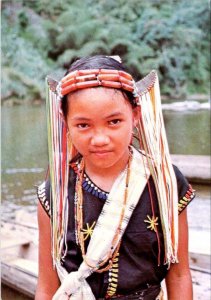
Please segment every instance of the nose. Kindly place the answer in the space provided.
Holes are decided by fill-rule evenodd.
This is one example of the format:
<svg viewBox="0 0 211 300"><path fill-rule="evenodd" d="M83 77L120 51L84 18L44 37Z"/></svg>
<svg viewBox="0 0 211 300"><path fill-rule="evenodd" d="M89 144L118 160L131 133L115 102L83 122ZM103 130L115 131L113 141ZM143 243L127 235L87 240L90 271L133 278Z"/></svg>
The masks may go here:
<svg viewBox="0 0 211 300"><path fill-rule="evenodd" d="M91 139L91 145L94 146L102 146L106 145L110 143L110 139L109 136L102 132L100 132L93 134L93 135Z"/></svg>

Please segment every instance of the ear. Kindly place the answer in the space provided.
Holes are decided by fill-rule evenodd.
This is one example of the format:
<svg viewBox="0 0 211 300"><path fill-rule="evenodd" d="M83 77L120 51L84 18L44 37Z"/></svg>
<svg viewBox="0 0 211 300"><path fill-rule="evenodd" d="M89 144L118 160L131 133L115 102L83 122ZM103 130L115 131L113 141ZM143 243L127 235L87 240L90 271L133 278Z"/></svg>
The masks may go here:
<svg viewBox="0 0 211 300"><path fill-rule="evenodd" d="M137 125L138 121L140 118L140 107L139 106L133 109L133 126L135 127Z"/></svg>

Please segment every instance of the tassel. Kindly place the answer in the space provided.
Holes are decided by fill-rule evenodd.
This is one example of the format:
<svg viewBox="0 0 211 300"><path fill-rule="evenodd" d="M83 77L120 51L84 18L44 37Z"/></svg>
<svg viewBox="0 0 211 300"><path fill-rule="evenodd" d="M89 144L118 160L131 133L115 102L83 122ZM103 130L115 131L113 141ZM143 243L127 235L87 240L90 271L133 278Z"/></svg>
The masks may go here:
<svg viewBox="0 0 211 300"><path fill-rule="evenodd" d="M51 183L51 195L52 217L51 221L52 233L52 255L54 263L62 258L62 251L66 242L66 235L68 215L68 203L67 199L69 167L69 161L71 158L73 148L67 137L67 127L61 111L61 101L55 90L55 82L53 82L47 78L46 81L46 106L47 122L48 144L49 167L49 171Z"/></svg>
<svg viewBox="0 0 211 300"><path fill-rule="evenodd" d="M147 158L147 163L151 173L155 186L157 194L161 219L161 223L164 237L165 253L165 262L169 267L171 262L172 263L177 261L178 236L178 222L177 203L178 199L177 190L177 184L175 175L171 161L166 135L162 113L161 104L159 84L157 75L155 71L152 71L149 75L137 83L140 109L140 117L137 128L140 144L140 149L143 150Z"/></svg>

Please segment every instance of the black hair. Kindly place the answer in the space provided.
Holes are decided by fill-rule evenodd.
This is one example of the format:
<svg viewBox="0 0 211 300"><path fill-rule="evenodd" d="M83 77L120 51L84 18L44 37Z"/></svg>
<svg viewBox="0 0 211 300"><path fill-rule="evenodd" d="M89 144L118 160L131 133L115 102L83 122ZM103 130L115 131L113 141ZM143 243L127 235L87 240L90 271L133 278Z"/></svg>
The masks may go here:
<svg viewBox="0 0 211 300"><path fill-rule="evenodd" d="M99 69L104 69L119 70L123 71L128 72L124 65L122 63L115 59L109 56L101 55L94 55L96 56L92 56L84 57L75 61L76 62L72 63L65 74L66 75L76 70ZM128 100L132 106L132 107L136 107L135 102L132 92L122 90L123 95L125 96L126 100ZM67 116L68 106L67 95L63 97L62 102L62 110L65 117Z"/></svg>

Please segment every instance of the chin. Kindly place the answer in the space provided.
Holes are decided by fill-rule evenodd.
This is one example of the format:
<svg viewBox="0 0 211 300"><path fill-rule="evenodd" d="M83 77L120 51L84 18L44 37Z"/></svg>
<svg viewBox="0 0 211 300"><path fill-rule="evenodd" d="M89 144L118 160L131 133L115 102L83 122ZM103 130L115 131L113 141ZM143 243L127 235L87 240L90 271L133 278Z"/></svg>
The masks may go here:
<svg viewBox="0 0 211 300"><path fill-rule="evenodd" d="M103 168L108 169L106 168L113 167L117 162L117 160L110 159L106 159L106 157L102 155L102 157L101 157L95 155L95 157L91 159L89 158L87 159L87 163L88 161L90 165L91 164L94 167L99 168ZM86 157L85 160L86 162Z"/></svg>

